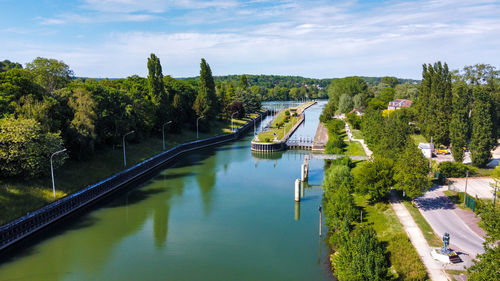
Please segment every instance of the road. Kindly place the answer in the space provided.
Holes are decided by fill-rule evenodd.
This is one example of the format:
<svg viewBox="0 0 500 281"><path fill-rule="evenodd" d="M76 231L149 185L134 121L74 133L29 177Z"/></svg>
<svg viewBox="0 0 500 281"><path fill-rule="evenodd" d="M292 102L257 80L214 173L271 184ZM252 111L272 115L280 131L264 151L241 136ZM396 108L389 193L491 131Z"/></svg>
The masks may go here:
<svg viewBox="0 0 500 281"><path fill-rule="evenodd" d="M443 193L444 187L433 187L424 195L416 199L415 200L420 211L433 229L436 234L441 237L447 232L450 234L450 247L458 252L463 252L473 257L484 252L482 244L485 240L470 229L462 219L456 212L456 207L447 196Z"/></svg>
<svg viewBox="0 0 500 281"><path fill-rule="evenodd" d="M443 265L439 262L435 260L431 257L431 250L420 229L405 206L398 199L394 190L391 190L391 205L395 212L399 220L402 224L411 242L416 250L428 272L430 279L434 281L444 281L449 280L446 274L443 270Z"/></svg>

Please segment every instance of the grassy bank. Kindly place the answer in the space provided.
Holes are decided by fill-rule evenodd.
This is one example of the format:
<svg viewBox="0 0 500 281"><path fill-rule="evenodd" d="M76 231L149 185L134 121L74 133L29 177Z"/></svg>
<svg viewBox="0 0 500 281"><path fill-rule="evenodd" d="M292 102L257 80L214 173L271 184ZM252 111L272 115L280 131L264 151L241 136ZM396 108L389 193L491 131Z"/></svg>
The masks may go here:
<svg viewBox="0 0 500 281"><path fill-rule="evenodd" d="M357 156L366 156L365 152L360 142L356 141L350 141L352 142L348 142L346 147L345 149L345 153L346 155Z"/></svg>
<svg viewBox="0 0 500 281"><path fill-rule="evenodd" d="M377 203L372 205L368 204L368 198L354 193L355 204L363 209L363 221L371 224L377 233L378 237L382 242L386 243L389 254L389 258L391 265L391 270L396 280L424 280L428 277L425 268L416 251L407 236L402 226L389 203Z"/></svg>
<svg viewBox="0 0 500 281"><path fill-rule="evenodd" d="M435 234L432 228L425 219L420 212L411 202L407 201L403 201L404 204L407 209L422 232L428 244L433 247L438 247L442 246L442 242L440 238Z"/></svg>
<svg viewBox="0 0 500 281"><path fill-rule="evenodd" d="M108 177L124 169L123 164L123 151L121 146L116 148L109 147L96 151L94 156L90 159L85 161L68 160L62 167L54 171L56 187L56 197L61 198ZM0 225L4 224L54 201L50 174L40 178L32 179L16 179L0 180ZM127 143L126 150L128 168L129 167L162 152L162 140L161 136L147 138L139 143ZM171 148L181 143L196 140L196 131L184 130L181 134L166 134L166 149ZM216 122L209 133L200 133L200 139L231 132L231 120L223 122ZM252 119L246 118L233 121L237 126L241 126Z"/></svg>

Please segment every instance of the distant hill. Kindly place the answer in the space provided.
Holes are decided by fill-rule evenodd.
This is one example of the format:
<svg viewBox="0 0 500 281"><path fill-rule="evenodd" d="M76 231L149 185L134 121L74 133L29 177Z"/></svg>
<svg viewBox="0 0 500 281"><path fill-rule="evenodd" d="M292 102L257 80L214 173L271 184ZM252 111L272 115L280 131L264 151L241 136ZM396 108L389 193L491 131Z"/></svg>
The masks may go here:
<svg viewBox="0 0 500 281"><path fill-rule="evenodd" d="M319 86L320 89L325 88L334 80L339 78L315 79L317 78L307 78L299 76L266 75L254 75L246 74L250 86L256 85L270 89L278 85L278 86L290 88L295 87L300 87L303 85L314 85ZM214 80L217 82L229 82L238 83L242 75L226 75L224 76L214 76ZM359 76L366 81L369 86L378 85L383 77L373 77ZM400 84L402 84L407 82L411 84L420 84L420 80L397 78ZM197 80L199 77L188 77L186 78L178 78L182 80Z"/></svg>

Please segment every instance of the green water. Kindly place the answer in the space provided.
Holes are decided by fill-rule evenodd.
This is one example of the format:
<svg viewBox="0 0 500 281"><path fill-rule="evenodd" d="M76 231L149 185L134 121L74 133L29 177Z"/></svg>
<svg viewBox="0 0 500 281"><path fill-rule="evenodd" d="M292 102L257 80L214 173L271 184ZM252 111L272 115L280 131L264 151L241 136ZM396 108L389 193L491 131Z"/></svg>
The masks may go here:
<svg viewBox="0 0 500 281"><path fill-rule="evenodd" d="M173 166L160 172L148 181L105 203L98 204L93 211L74 217L41 234L30 242L25 242L2 258L0 265L0 280L331 280L331 274L328 270L328 251L326 245L318 236L318 207L321 203L322 191L319 186L306 188L304 197L300 204L300 220L295 220L297 207L294 201L294 180L299 177L303 154L291 151L259 157L250 153L250 141L253 136L249 135L240 141L188 154ZM317 186L321 183L323 171L323 161L313 160L311 164L309 184Z"/></svg>

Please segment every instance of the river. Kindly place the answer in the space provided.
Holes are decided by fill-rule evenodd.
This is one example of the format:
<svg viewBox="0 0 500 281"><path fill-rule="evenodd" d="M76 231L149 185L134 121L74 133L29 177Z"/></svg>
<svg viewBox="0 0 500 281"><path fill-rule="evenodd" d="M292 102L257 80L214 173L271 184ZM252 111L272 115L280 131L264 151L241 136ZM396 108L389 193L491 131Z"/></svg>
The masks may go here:
<svg viewBox="0 0 500 281"><path fill-rule="evenodd" d="M332 280L328 264L328 250L326 242L318 234L318 208L322 199L323 161L311 160L309 185L305 190L305 196L298 207L294 201L294 180L300 177L300 166L305 152L296 151L262 154L250 153L251 132L239 141L186 154L174 165L157 173L148 180L139 185L96 205L92 211L72 217L23 242L0 259L0 280ZM323 102L306 110L306 123L297 133L314 135Z"/></svg>

